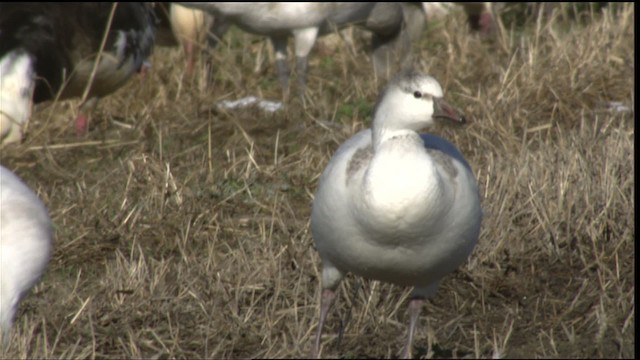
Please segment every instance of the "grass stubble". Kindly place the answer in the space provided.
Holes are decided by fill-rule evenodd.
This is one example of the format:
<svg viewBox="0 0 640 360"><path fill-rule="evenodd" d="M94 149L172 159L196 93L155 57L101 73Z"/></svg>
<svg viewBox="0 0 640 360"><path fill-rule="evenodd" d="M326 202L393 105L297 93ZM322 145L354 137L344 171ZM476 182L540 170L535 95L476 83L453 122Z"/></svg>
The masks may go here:
<svg viewBox="0 0 640 360"><path fill-rule="evenodd" d="M21 305L6 358L280 358L308 356L318 319L320 261L309 233L309 214L319 175L339 143L369 124L372 106L383 83L375 80L363 45L341 41L326 54L312 53L306 107L296 98L289 99L284 110L271 114L256 108L221 110L215 101L255 95L274 100L281 97L265 40L237 32L212 55L217 68L211 88L206 90L203 76L183 80L183 59L178 48L155 48L152 73L142 82L137 79L99 103L88 138L76 139L71 125L78 101L44 104L35 110L24 143L2 149L2 162L26 180L48 206L55 228L54 253L45 276ZM476 173L485 214L479 244L467 263L445 279L437 295L427 303L415 341L414 356L431 357L635 357L634 236L634 8L628 4L581 22L562 22L554 11L515 29L500 23L500 37L490 42L468 34L462 13L428 27L416 47L418 68L433 74L443 85L447 98L473 120L465 129L432 128L458 145ZM351 276L341 284L338 301L329 316L322 351L324 357L394 357L406 335L408 289ZM611 106L620 101L626 108Z"/></svg>

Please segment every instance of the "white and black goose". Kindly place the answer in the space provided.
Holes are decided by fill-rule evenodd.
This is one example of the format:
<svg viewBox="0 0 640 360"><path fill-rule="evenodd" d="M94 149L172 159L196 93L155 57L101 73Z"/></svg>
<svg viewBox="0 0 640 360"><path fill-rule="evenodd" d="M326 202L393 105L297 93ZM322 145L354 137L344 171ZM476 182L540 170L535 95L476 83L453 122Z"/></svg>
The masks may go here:
<svg viewBox="0 0 640 360"><path fill-rule="evenodd" d="M53 231L51 221L43 203L29 187L17 176L13 172L0 165L0 336L2 340L0 347L9 345L10 331L19 303L24 296L36 283L44 271L49 260L51 251Z"/></svg>
<svg viewBox="0 0 640 360"><path fill-rule="evenodd" d="M22 137L23 128L29 118L31 101L36 103L54 99L59 95L59 99L82 97L91 75L106 29L108 36L92 84L85 101L81 107L76 123L76 128L79 134L86 133L89 113L100 98L113 92L125 84L131 76L142 69L146 59L151 54L154 38L155 17L149 5L142 3L116 3L110 27L108 26L114 3L21 3L0 3L0 92L0 143L19 141Z"/></svg>
<svg viewBox="0 0 640 360"><path fill-rule="evenodd" d="M443 90L434 78L414 71L400 74L390 81L380 97L374 111L372 128L361 131L341 145L324 170L314 199L311 220L312 234L322 261L322 291L319 322L313 350L314 358L319 354L322 329L337 288L346 273L350 272L368 278L414 288L409 305L410 322L403 357L410 356L413 337L423 300L434 295L443 277L452 272L467 259L478 241L482 214L477 184L471 168L454 145L441 137L416 132L437 122L464 123L465 119L443 100Z"/></svg>

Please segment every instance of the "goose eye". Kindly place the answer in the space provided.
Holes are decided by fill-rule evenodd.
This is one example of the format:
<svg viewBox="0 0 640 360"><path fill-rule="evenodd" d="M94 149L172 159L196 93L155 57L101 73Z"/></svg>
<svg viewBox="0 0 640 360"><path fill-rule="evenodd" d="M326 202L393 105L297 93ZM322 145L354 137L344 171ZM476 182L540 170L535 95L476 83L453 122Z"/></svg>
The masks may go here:
<svg viewBox="0 0 640 360"><path fill-rule="evenodd" d="M416 91L413 94L415 99L416 98L420 98L422 97L422 93L418 91Z"/></svg>

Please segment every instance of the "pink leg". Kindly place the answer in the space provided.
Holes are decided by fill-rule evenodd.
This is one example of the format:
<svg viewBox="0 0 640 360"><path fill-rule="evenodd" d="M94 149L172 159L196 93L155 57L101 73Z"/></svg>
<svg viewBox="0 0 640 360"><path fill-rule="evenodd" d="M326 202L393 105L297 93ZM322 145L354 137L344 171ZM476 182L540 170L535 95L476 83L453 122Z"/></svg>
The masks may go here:
<svg viewBox="0 0 640 360"><path fill-rule="evenodd" d="M408 308L410 316L410 321L409 325L407 341L404 348L402 353L401 358L406 359L411 358L412 348L412 344L418 320L424 300L425 299L419 298L414 298L409 301Z"/></svg>
<svg viewBox="0 0 640 360"><path fill-rule="evenodd" d="M490 35L494 32L495 28L494 20L493 15L489 12L483 12L480 16L479 22L480 30L481 34L486 36Z"/></svg>
<svg viewBox="0 0 640 360"><path fill-rule="evenodd" d="M81 112L80 111L76 119L75 127L76 131L76 135L80 137L86 134L88 129L88 115L85 114Z"/></svg>
<svg viewBox="0 0 640 360"><path fill-rule="evenodd" d="M145 60L141 66L138 72L139 72L141 81L142 82L146 79L147 75L147 74L150 70L149 69L151 68L151 64L150 62Z"/></svg>
<svg viewBox="0 0 640 360"><path fill-rule="evenodd" d="M324 289L321 296L320 318L319 320L316 337L312 353L312 358L318 358L320 347L320 343L323 327L329 310L333 303L335 299L336 294L334 290L330 289Z"/></svg>
<svg viewBox="0 0 640 360"><path fill-rule="evenodd" d="M91 113L94 111L98 101L98 97L94 96L85 101L80 107L76 121L75 125L76 131L77 136L84 136L88 131L88 126L90 119Z"/></svg>
<svg viewBox="0 0 640 360"><path fill-rule="evenodd" d="M191 77L193 72L194 62L194 47L192 42L191 41L187 41L184 45L184 50L186 59L186 63L185 74L187 77Z"/></svg>

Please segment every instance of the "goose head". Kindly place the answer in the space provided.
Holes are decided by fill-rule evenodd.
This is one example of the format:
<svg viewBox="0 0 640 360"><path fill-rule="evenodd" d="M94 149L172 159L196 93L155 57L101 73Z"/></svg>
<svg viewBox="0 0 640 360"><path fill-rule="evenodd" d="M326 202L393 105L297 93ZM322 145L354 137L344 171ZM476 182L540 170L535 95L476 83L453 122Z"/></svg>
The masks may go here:
<svg viewBox="0 0 640 360"><path fill-rule="evenodd" d="M390 136L394 136L398 133L409 131L415 132L438 123L460 125L467 123L465 117L443 99L443 91L441 86L433 77L414 71L401 73L391 80L380 96L374 110L373 121L374 143L382 141Z"/></svg>

